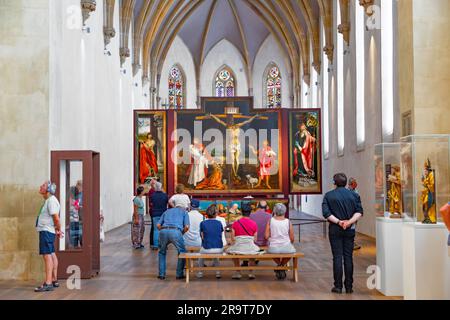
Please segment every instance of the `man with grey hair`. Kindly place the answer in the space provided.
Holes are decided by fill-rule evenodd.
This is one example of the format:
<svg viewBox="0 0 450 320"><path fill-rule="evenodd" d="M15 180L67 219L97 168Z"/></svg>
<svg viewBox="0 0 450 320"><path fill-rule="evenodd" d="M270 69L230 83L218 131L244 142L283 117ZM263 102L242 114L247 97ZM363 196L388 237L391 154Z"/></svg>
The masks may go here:
<svg viewBox="0 0 450 320"><path fill-rule="evenodd" d="M39 233L39 254L42 255L45 265L45 281L42 286L35 288L35 292L43 292L52 291L59 286L57 276L58 260L55 253L55 240L56 236L61 239L62 235L59 218L60 208L59 200L55 197L56 191L56 185L49 181L47 181L40 186L39 192L45 201L41 207L36 222L36 229Z"/></svg>
<svg viewBox="0 0 450 320"><path fill-rule="evenodd" d="M258 228L257 235L257 239L255 242L256 245L261 246L267 246L267 241L264 236L265 230L266 230L266 226L269 221L271 217L271 215L267 213L268 206L267 201L263 200L261 200L258 204L258 208L255 212L250 215L250 219L257 223Z"/></svg>
<svg viewBox="0 0 450 320"><path fill-rule="evenodd" d="M152 250L157 250L159 245L159 231L157 226L163 213L167 210L168 204L168 198L167 194L163 192L162 184L159 182L155 182L153 185L153 189L154 191L149 198L152 209L151 211L152 227L150 233L151 242L151 246Z"/></svg>
<svg viewBox="0 0 450 320"><path fill-rule="evenodd" d="M268 253L281 254L286 254L295 253L297 249L293 246L294 240L294 233L292 224L285 216L287 209L285 205L281 203L277 203L273 209L273 216L267 224L265 231L265 238L269 241ZM284 266L290 261L289 257L284 259L273 259L278 266ZM286 278L286 271L282 270L276 270L275 272L278 279L282 280Z"/></svg>

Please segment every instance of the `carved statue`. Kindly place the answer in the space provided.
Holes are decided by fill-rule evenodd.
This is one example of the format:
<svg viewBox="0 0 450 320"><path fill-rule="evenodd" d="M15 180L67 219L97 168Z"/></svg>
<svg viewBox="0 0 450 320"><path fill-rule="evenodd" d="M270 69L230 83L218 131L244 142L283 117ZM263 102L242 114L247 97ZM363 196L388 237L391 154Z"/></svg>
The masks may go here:
<svg viewBox="0 0 450 320"><path fill-rule="evenodd" d="M422 178L422 184L424 188L422 191L421 200L422 204L422 208L424 216L424 219L422 223L427 224L433 224L437 223L436 205L435 184L435 171L431 168L431 164L428 158L424 166L424 170Z"/></svg>
<svg viewBox="0 0 450 320"><path fill-rule="evenodd" d="M389 208L389 212L394 215L401 215L402 211L402 201L401 186L400 167L397 165L393 165L391 168L391 173L388 177L388 181L390 182L390 187L387 193Z"/></svg>

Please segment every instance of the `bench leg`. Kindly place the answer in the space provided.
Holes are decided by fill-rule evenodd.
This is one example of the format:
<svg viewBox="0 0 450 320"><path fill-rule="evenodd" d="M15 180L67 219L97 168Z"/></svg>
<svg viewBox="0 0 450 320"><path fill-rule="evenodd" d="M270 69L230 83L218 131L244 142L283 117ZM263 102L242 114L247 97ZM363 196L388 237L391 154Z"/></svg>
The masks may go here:
<svg viewBox="0 0 450 320"><path fill-rule="evenodd" d="M298 258L293 258L293 278L294 282L298 283Z"/></svg>
<svg viewBox="0 0 450 320"><path fill-rule="evenodd" d="M191 260L193 259L186 259L186 284L190 283L189 282L190 272Z"/></svg>

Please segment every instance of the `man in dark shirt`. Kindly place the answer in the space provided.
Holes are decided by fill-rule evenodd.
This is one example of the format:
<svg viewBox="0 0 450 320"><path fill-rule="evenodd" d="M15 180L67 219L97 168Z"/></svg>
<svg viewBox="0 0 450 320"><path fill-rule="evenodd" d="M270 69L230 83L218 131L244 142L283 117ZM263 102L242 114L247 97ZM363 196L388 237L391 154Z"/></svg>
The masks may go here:
<svg viewBox="0 0 450 320"><path fill-rule="evenodd" d="M325 195L322 205L322 210L324 218L330 222L329 229L329 237L333 258L333 263L334 285L332 292L337 293L342 293L343 283L342 279L343 275L343 265L344 263L345 281L344 285L347 293L353 293L353 251L355 235L355 225L364 213L359 195L347 189L346 190L347 180L346 174L338 173L333 178L336 188Z"/></svg>
<svg viewBox="0 0 450 320"><path fill-rule="evenodd" d="M153 241L151 245L152 250L157 250L159 245L159 231L156 227L159 222L161 215L167 210L168 204L168 195L162 191L162 185L159 181L154 184L154 192L150 197L150 201L152 210L151 212L152 224L151 237Z"/></svg>

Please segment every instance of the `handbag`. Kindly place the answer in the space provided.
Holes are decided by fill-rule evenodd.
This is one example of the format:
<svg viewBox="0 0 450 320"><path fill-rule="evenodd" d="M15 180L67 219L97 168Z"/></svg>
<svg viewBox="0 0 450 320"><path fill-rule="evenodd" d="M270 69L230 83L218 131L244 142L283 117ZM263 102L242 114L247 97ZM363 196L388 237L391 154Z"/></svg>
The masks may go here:
<svg viewBox="0 0 450 320"><path fill-rule="evenodd" d="M244 226L240 221L241 220L236 221L238 222L247 234L249 236L253 236L251 235L250 234Z"/></svg>

